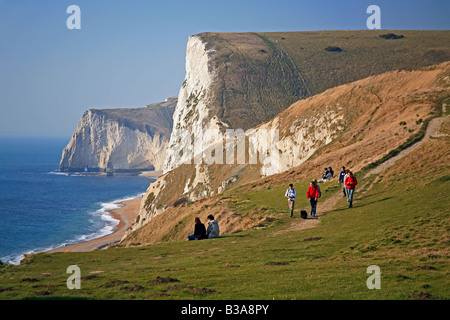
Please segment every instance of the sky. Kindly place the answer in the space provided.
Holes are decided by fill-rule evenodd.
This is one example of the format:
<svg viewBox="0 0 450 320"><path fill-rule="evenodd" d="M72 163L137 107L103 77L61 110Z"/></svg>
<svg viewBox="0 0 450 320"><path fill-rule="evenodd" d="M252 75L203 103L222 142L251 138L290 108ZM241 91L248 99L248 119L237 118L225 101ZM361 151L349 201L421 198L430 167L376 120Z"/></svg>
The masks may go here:
<svg viewBox="0 0 450 320"><path fill-rule="evenodd" d="M95 108L141 107L151 103L163 101L168 97L177 96L185 75L185 53L188 36L203 32L264 32L287 31L342 30L366 30L367 10L368 5L378 5L381 10L381 29L390 30L422 29L427 30L450 30L450 0L409 1L326 0L307 1L297 0L172 0L69 0L0 0L0 136L48 136L71 137L84 110ZM81 29L68 29L66 23L71 14L66 12L70 4L79 6L81 13Z"/></svg>

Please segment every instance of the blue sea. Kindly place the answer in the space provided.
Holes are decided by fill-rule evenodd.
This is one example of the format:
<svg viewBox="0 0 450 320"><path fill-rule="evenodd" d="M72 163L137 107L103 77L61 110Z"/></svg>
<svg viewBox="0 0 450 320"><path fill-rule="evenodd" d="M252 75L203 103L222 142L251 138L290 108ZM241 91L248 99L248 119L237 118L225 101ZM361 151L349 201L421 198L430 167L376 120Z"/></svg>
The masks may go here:
<svg viewBox="0 0 450 320"><path fill-rule="evenodd" d="M147 177L127 175L107 176L57 172L63 148L68 144L69 138L22 138L0 137L0 260L4 263L18 264L25 254L37 252L93 239L111 233L118 222L106 211L118 207L117 201L139 197L144 193L153 179Z"/></svg>

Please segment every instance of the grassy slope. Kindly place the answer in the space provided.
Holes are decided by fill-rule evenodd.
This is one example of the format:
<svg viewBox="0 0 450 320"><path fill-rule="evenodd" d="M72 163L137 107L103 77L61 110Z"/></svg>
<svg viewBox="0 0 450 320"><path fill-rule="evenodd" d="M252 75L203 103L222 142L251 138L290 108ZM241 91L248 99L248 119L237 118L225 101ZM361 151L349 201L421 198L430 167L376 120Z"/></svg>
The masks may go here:
<svg viewBox="0 0 450 320"><path fill-rule="evenodd" d="M392 31L406 37L395 40L386 40L378 36L391 31L364 31L335 31L256 33L203 33L199 35L214 51L211 67L219 74L214 89L214 101L210 104L214 114L233 128L249 129L272 118L297 100L320 93L330 88L391 70L405 69L410 70L439 63L450 60L450 50L446 44L450 42L450 31ZM344 50L340 52L330 52L323 49L330 46L338 46Z"/></svg>
<svg viewBox="0 0 450 320"><path fill-rule="evenodd" d="M376 31L331 31L266 33L262 35L290 56L295 63L299 71L312 94L317 94L337 85L352 82L359 79L393 70L403 69L410 70L438 63L449 59L450 50L447 44L450 40L450 33L446 31L422 31L414 30L388 31L384 30ZM404 38L395 40L387 40L378 36L389 32L405 36ZM324 50L328 46L338 46L344 51L338 52L332 52Z"/></svg>
<svg viewBox="0 0 450 320"><path fill-rule="evenodd" d="M275 219L269 227L235 233L214 240L190 242L171 242L131 248L115 248L91 253L75 253L41 254L34 256L20 266L6 266L1 269L0 299L39 298L166 299L403 299L407 297L418 298L422 292L435 299L448 299L449 241L449 200L446 192L450 187L449 148L450 138L447 136L431 139L385 172L374 188L364 194L357 192L354 209L348 210L344 199L340 200L335 209L322 218L318 227L301 231L279 233L291 223L306 223L297 217L289 219L283 194L285 186L276 184L258 191L244 188L236 190L234 197L249 201L235 204L245 206L266 206ZM66 267L77 263L82 269L82 290L68 290L65 285L67 277ZM381 268L381 290L368 290L366 286L366 268L373 263ZM306 189L306 181L295 181L299 195L297 209L309 207L303 196ZM333 181L322 186L324 200L334 192L340 192ZM175 278L181 281L172 283L147 283L158 276ZM364 190L372 179L365 181L360 173L358 191ZM443 133L450 134L449 120L442 127ZM129 281L120 284L116 280Z"/></svg>

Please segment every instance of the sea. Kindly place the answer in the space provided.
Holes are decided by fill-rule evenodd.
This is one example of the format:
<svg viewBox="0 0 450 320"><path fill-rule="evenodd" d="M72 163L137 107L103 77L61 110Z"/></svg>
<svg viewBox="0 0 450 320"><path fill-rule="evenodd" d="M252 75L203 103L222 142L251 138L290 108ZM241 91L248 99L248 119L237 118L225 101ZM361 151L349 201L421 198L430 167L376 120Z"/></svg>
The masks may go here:
<svg viewBox="0 0 450 320"><path fill-rule="evenodd" d="M19 264L24 255L91 240L112 233L119 221L113 218L107 211L119 207L117 202L142 196L154 178L128 174L116 174L112 176L90 173L75 173L59 172L58 169L63 149L71 138L25 137L0 137L0 259L2 263Z"/></svg>

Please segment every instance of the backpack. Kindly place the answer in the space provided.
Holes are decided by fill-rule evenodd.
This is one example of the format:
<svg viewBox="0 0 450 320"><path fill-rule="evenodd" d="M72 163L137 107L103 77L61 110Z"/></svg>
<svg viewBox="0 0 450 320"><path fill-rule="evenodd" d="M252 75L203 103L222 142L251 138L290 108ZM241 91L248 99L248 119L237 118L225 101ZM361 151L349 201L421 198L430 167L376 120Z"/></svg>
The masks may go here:
<svg viewBox="0 0 450 320"><path fill-rule="evenodd" d="M301 218L303 219L307 219L307 212L305 210L301 210L300 213Z"/></svg>
<svg viewBox="0 0 450 320"><path fill-rule="evenodd" d="M319 186L317 186L318 190L318 198L322 197L321 196L321 191Z"/></svg>

